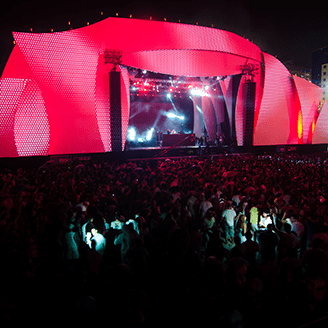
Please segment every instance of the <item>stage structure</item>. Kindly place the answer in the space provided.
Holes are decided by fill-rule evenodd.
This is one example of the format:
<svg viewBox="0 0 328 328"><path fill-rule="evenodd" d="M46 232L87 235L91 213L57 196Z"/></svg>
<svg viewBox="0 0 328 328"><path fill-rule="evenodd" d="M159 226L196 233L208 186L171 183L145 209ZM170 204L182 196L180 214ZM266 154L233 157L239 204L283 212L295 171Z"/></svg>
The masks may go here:
<svg viewBox="0 0 328 328"><path fill-rule="evenodd" d="M160 108L165 101L155 100L164 116L183 121L181 111L188 112L191 105L192 113L188 122L192 125L191 129L179 122L182 132L200 137L205 133L212 142L219 138L224 138L226 143L240 145L272 145L328 143L328 104L321 101L323 92L321 88L296 76L292 76L285 66L275 57L262 51L252 42L231 32L212 28L175 23L119 18L115 17L81 28L52 33L31 33L13 32L15 45L0 80L0 157L88 153L119 151L125 148L129 128L130 112L146 91L146 97L168 97L174 112ZM152 112L158 107L149 107ZM139 72L142 76L138 81Z"/></svg>
<svg viewBox="0 0 328 328"><path fill-rule="evenodd" d="M121 95L121 73L117 70L117 66L121 64L122 60L122 51L117 50L106 50L104 54L105 64L112 66L109 75L109 94L110 104L109 102L110 112L111 127L110 131L112 151L122 151L122 118Z"/></svg>

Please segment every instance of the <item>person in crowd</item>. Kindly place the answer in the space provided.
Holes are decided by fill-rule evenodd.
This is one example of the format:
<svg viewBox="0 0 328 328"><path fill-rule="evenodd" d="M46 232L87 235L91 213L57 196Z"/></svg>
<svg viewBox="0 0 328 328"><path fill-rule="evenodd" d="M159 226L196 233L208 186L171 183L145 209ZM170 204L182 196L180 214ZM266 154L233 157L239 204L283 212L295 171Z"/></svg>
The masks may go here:
<svg viewBox="0 0 328 328"><path fill-rule="evenodd" d="M128 252L135 246L135 242L138 237L138 234L134 229L133 223L131 223L123 226L122 233L117 236L114 241L114 245L120 245L121 247L121 251L120 249L121 255L121 259L123 263L124 263L128 262L128 258L129 256Z"/></svg>
<svg viewBox="0 0 328 328"><path fill-rule="evenodd" d="M260 233L258 239L260 252L261 260L272 261L276 259L276 249L278 245L279 241L279 238L276 233L275 233L273 224L268 224L266 230Z"/></svg>
<svg viewBox="0 0 328 328"><path fill-rule="evenodd" d="M227 261L225 274L227 282L232 289L233 290L237 290L245 287L247 280L247 273L249 265L249 263L242 257L241 250L240 248L235 248L233 252L231 252L231 256L229 260Z"/></svg>
<svg viewBox="0 0 328 328"><path fill-rule="evenodd" d="M301 242L305 228L303 223L300 222L298 218L298 215L293 213L294 212L290 211L289 216L289 217L284 219L282 222L283 223L287 223L291 225L291 231L295 232L298 238L299 242Z"/></svg>
<svg viewBox="0 0 328 328"><path fill-rule="evenodd" d="M208 209L205 215L203 222L204 230L206 231L210 231L216 223L215 214L215 213L212 207Z"/></svg>
<svg viewBox="0 0 328 328"><path fill-rule="evenodd" d="M89 272L94 275L97 276L99 275L100 266L103 261L103 257L96 249L97 243L95 239L92 239L91 242L91 250L89 250L86 254L86 258L88 265Z"/></svg>
<svg viewBox="0 0 328 328"><path fill-rule="evenodd" d="M250 217L249 220L251 229L254 233L254 236L256 240L258 236L259 224L259 209L258 205L256 206L252 206L250 209L250 214L249 212Z"/></svg>
<svg viewBox="0 0 328 328"><path fill-rule="evenodd" d="M306 249L309 249L313 240L314 235L318 232L320 231L320 224L318 218L314 214L312 215L311 215L306 219L304 223L306 238Z"/></svg>
<svg viewBox="0 0 328 328"><path fill-rule="evenodd" d="M315 238L312 243L312 247L304 252L301 261L303 267L307 270L311 272L316 272L325 282L328 286L328 253L323 250L324 244L323 240L319 238Z"/></svg>
<svg viewBox="0 0 328 328"><path fill-rule="evenodd" d="M260 216L259 221L259 228L262 229L266 229L268 224L271 224L273 219L273 214L270 213L270 209L269 208L265 208Z"/></svg>
<svg viewBox="0 0 328 328"><path fill-rule="evenodd" d="M300 246L299 240L298 239L296 233L292 232L291 229L291 225L287 223L283 224L284 231L281 230L274 226L274 230L276 234L277 234L279 238L279 242L277 250L277 258L279 264L281 262L280 261L288 256L288 249L292 248L293 249L298 250Z"/></svg>
<svg viewBox="0 0 328 328"><path fill-rule="evenodd" d="M246 219L247 220L246 216L241 213L239 213L236 218L235 231L235 236L238 236L240 239L242 243L247 240L246 239L247 225Z"/></svg>
<svg viewBox="0 0 328 328"><path fill-rule="evenodd" d="M70 223L67 230L65 234L65 238L67 246L67 260L76 260L80 257L79 253L78 246L76 239L76 232L74 231L74 227L75 227L73 223Z"/></svg>
<svg viewBox="0 0 328 328"><path fill-rule="evenodd" d="M91 229L91 236L92 234L91 241L92 244L92 241L95 241L95 249L99 254L103 256L106 249L106 240L104 236L100 233L98 231L96 227L94 225Z"/></svg>
<svg viewBox="0 0 328 328"><path fill-rule="evenodd" d="M323 242L323 250L328 253L328 225L323 225L320 230L316 233L314 235L312 239L313 240L317 238L321 239Z"/></svg>
<svg viewBox="0 0 328 328"><path fill-rule="evenodd" d="M231 253L230 256L233 257L237 249L243 259L247 260L247 250L244 244L242 242L241 244L241 239L240 237L236 235L234 238L234 242L235 246L231 249Z"/></svg>
<svg viewBox="0 0 328 328"><path fill-rule="evenodd" d="M287 257L281 260L280 265L280 273L279 273L281 281L284 286L294 279L295 279L295 268L297 267L301 267L302 265L301 261L297 258L297 250L294 248L289 248L287 251Z"/></svg>
<svg viewBox="0 0 328 328"><path fill-rule="evenodd" d="M88 232L87 230L87 227L91 225L93 225L93 218L91 217L84 222L83 222L85 219L84 215L82 218L82 225L81 229L82 235L82 241L89 244L89 245L91 249L90 238L91 229L90 228ZM89 235L88 233L89 231Z"/></svg>
<svg viewBox="0 0 328 328"><path fill-rule="evenodd" d="M249 263L252 268L255 268L257 263L257 257L259 250L259 244L255 241L253 239L253 234L251 230L248 230L245 235L246 239L242 244L246 249L246 259Z"/></svg>
<svg viewBox="0 0 328 328"><path fill-rule="evenodd" d="M200 216L202 218L204 218L206 213L209 209L213 207L213 205L210 201L211 198L209 193L202 193L201 196L201 201L199 206Z"/></svg>
<svg viewBox="0 0 328 328"><path fill-rule="evenodd" d="M230 202L227 209L223 211L222 215L223 221L226 237L226 242L228 242L232 243L234 237L235 229L235 219L237 215L232 202Z"/></svg>

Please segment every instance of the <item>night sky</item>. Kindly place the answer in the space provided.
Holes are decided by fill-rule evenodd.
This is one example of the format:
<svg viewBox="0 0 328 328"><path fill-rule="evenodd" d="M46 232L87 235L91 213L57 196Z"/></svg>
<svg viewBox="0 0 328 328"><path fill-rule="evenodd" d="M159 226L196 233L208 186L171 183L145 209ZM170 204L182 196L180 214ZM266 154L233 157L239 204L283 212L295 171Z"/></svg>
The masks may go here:
<svg viewBox="0 0 328 328"><path fill-rule="evenodd" d="M227 30L250 39L264 51L276 56L281 62L292 61L297 65L310 68L312 51L328 45L328 21L327 17L328 1L322 1L263 1L247 0L243 1L231 0L214 1L206 0L192 0L188 1L170 0L153 1L147 0L122 0L113 2L97 0L76 0L18 1L3 2L0 14L0 73L3 69L13 47L12 31L24 31L29 32L31 27L36 32L50 32L51 27L56 31L67 30L69 20L72 28L84 27L88 21L91 24L110 16L115 16L117 11L120 17L128 18L131 13L133 18L148 19L151 15L154 20L161 20L165 18L171 22L178 22L203 25Z"/></svg>

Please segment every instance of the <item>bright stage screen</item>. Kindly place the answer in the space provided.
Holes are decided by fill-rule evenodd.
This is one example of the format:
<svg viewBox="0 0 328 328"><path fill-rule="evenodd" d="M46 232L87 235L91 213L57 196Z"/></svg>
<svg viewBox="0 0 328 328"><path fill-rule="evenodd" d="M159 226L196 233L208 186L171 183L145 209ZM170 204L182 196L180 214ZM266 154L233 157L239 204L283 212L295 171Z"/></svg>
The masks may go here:
<svg viewBox="0 0 328 328"><path fill-rule="evenodd" d="M170 100L172 99L163 100L154 98L156 99L131 101L130 110L130 118L128 128L127 141L132 145L136 147L140 147L155 146L158 132L165 134L169 132L182 133L187 134L192 133L193 127L193 103L191 99Z"/></svg>

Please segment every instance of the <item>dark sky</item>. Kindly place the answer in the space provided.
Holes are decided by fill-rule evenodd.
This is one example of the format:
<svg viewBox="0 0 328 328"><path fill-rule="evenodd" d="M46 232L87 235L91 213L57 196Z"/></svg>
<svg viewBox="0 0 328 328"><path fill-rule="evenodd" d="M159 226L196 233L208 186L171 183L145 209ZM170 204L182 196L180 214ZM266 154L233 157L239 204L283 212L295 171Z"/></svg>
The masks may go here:
<svg viewBox="0 0 328 328"><path fill-rule="evenodd" d="M142 0L119 0L115 1L91 0L49 0L41 2L34 0L12 0L2 4L0 15L0 71L1 73L13 47L12 31L29 31L32 27L34 32L50 32L51 27L55 31L68 30L68 20L73 28L84 26L88 22L93 23L109 16L114 16L117 11L120 17L128 17L131 13L134 18L149 19L150 15L155 20L163 20L165 16L168 21L176 22L180 19L182 23L195 24L206 26L214 25L214 27L227 30L250 39L264 51L276 56L283 62L291 60L296 64L307 67L311 67L311 55L314 50L328 45L328 20L326 14L328 7L328 1L286 1L230 0L191 0L187 1L175 0L162 0L158 1ZM101 10L105 15L100 15Z"/></svg>

